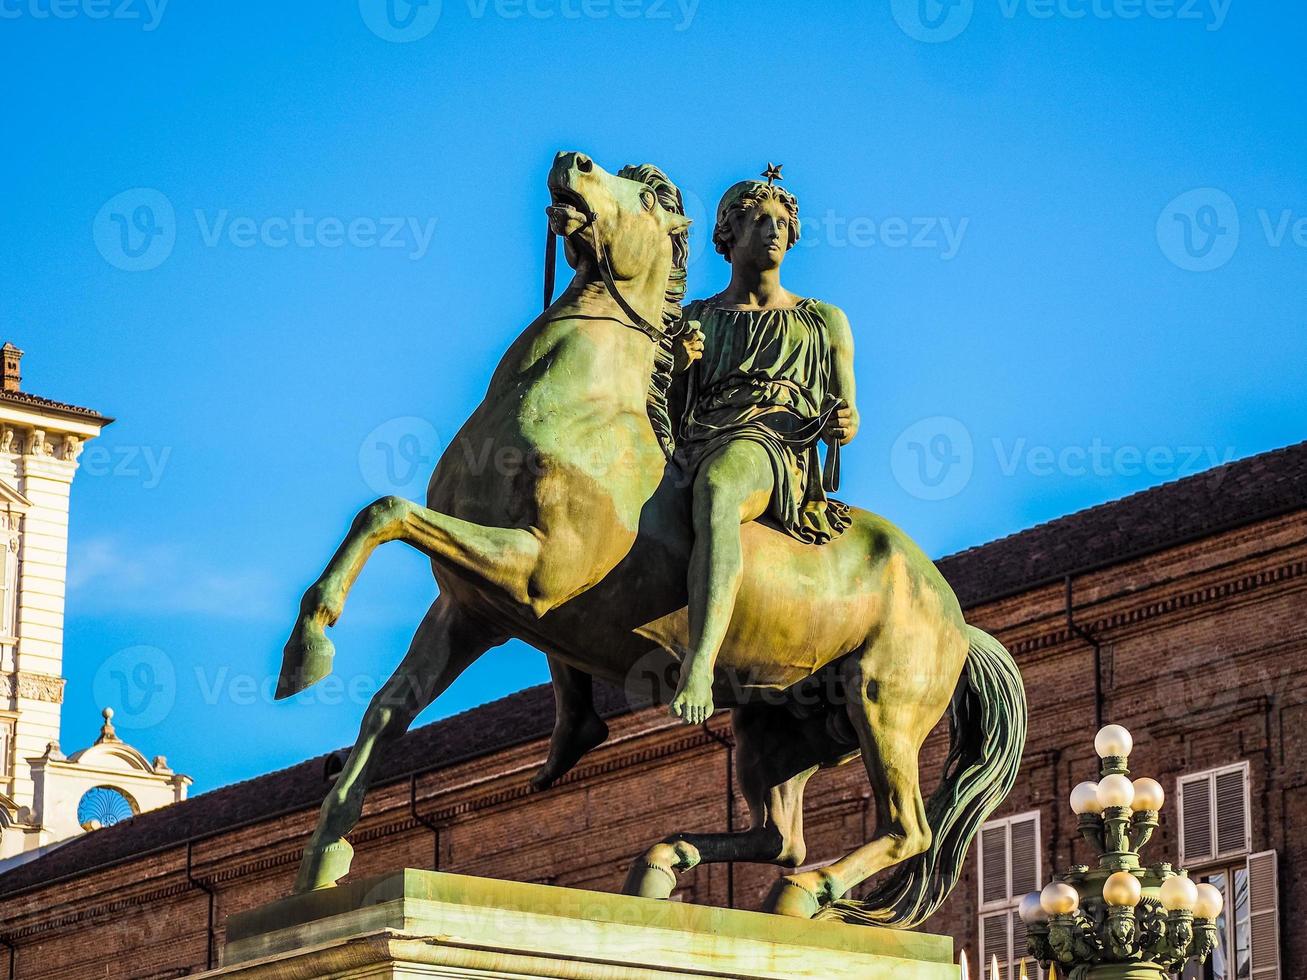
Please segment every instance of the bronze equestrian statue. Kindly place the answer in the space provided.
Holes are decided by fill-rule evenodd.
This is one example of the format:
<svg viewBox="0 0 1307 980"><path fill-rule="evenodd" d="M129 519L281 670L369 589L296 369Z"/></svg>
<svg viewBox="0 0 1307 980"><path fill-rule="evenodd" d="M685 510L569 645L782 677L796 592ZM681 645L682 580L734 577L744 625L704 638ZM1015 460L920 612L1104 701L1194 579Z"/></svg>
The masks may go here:
<svg viewBox="0 0 1307 980"><path fill-rule="evenodd" d="M326 569L306 594L284 657L277 697L290 696L330 674L334 650L324 631L338 620L353 583L376 546L400 539L428 555L440 590L403 660L364 714L358 740L326 799L300 868L297 891L328 887L348 872L352 850L344 837L356 823L378 754L473 661L512 636L548 653L564 702L584 703L584 676L626 685L639 676L674 677L691 644L686 575L694 545L693 484L675 450L675 368L681 357L688 225L678 188L659 170L646 164L611 175L582 153L559 153L549 176L550 221L576 274L569 286L514 342L494 373L486 397L440 458L424 505L385 496L362 510ZM877 803L873 839L827 867L781 877L766 903L771 912L907 927L935 912L957 881L968 845L1013 784L1025 741L1027 710L1018 669L1001 643L965 622L955 595L929 559L901 530L874 514L850 507L841 530L822 545L810 543L771 522L749 520L739 528L742 558L737 594L715 656L711 701L732 710L740 783L753 817L749 829L736 833L673 833L634 862L626 891L648 897L670 896L679 874L702 862L755 861L795 868L803 864L802 791L812 773L862 755ZM916 760L926 736L947 710L951 720L951 749L940 786L926 803L921 792ZM603 733L591 731L579 744L554 746L544 784ZM825 411L820 434L840 440L852 422L846 406ZM468 467L487 447L527 461L520 467ZM843 900L849 890L889 867L895 869L860 901ZM658 695L671 702L672 688L656 684Z"/></svg>

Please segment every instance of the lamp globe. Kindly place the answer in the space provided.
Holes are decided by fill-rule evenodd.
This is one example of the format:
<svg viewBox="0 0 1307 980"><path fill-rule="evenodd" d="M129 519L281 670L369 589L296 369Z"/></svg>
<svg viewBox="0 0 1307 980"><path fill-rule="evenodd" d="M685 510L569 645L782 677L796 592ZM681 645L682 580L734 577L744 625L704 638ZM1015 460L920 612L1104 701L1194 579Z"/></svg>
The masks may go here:
<svg viewBox="0 0 1307 980"><path fill-rule="evenodd" d="M1167 879L1161 887L1159 897L1162 904L1168 911L1193 911L1198 899L1197 886L1185 875L1177 875Z"/></svg>

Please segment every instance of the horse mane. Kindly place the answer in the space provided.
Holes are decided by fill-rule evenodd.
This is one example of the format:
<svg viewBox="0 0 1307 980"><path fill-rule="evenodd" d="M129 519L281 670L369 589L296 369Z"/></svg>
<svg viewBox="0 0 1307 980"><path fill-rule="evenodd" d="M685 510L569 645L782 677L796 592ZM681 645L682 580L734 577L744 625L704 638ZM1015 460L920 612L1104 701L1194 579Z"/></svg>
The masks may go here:
<svg viewBox="0 0 1307 980"><path fill-rule="evenodd" d="M669 414L668 393L672 381L673 343L682 326L682 304L687 290L688 230L671 236L673 245L673 262L665 292L660 337L656 343L655 364L647 395L647 410L653 429L666 456L670 459L675 449L674 426ZM662 170L651 164L625 166L616 176L641 182L651 187L664 210L683 216L685 212L681 192Z"/></svg>

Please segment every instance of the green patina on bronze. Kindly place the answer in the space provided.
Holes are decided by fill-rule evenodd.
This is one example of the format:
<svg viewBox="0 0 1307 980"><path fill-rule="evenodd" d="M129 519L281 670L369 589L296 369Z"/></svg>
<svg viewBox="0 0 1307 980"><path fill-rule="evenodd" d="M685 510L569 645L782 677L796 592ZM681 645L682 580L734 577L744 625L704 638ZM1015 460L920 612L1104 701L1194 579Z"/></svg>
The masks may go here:
<svg viewBox="0 0 1307 980"><path fill-rule="evenodd" d="M429 555L440 591L398 669L368 707L353 751L328 795L301 866L297 891L328 887L348 871L351 850L344 836L356 823L380 752L474 660L512 636L546 651L554 668L560 708L555 743L538 784L548 785L607 734L586 696L593 676L671 701L670 683L693 644L690 584L711 580L689 572L699 526L691 476L670 453L678 393L671 377L694 345L680 335L687 224L675 186L653 166L609 174L581 153L562 153L550 173L550 221L576 274L569 286L513 343L491 379L488 393L436 466L425 506L388 496L362 510L324 573L307 592L286 650L277 696L290 696L329 674L334 650L325 634L374 548L400 540ZM755 861L795 867L805 862L801 815L803 786L816 770L863 757L879 814L872 840L830 866L781 878L766 904L772 912L905 926L921 923L952 889L973 834L1011 788L1025 739L1026 705L1016 664L997 641L965 623L956 598L931 562L902 531L875 514L852 508L845 529L823 544L811 544L776 524L734 516L740 552L737 595L699 594L700 607L728 609L712 668L711 703L732 709L741 785L753 815L752 826L738 833L673 833L634 862L626 890L639 896L668 897L680 873L702 862ZM952 749L941 784L928 804L921 794L916 759L926 736L946 711L952 721ZM850 404L824 417L821 433L837 443L857 426ZM841 901L850 888L892 867L867 902ZM771 502L772 474L751 506L762 516ZM522 466L475 465L512 454Z"/></svg>

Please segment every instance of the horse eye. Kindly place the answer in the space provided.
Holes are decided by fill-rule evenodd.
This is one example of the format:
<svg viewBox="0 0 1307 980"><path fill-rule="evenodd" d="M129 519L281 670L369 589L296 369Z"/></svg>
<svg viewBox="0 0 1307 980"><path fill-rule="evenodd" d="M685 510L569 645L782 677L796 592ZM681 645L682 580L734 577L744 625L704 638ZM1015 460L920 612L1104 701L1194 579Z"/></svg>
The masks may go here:
<svg viewBox="0 0 1307 980"><path fill-rule="evenodd" d="M656 197L652 191L645 190L641 192L641 197L642 203L646 210L653 211L657 202Z"/></svg>

